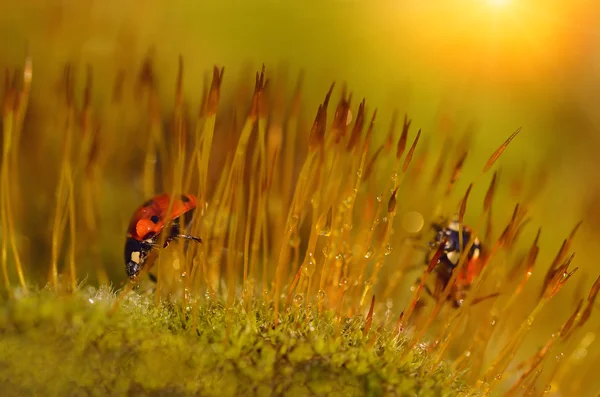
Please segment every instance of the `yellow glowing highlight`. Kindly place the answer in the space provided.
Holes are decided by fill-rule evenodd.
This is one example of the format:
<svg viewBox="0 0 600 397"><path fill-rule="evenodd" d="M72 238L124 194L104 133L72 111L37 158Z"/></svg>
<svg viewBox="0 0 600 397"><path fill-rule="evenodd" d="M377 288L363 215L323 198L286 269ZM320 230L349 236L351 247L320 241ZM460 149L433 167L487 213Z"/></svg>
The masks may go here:
<svg viewBox="0 0 600 397"><path fill-rule="evenodd" d="M487 0L490 5L498 7L503 6L505 6L509 4L510 0Z"/></svg>

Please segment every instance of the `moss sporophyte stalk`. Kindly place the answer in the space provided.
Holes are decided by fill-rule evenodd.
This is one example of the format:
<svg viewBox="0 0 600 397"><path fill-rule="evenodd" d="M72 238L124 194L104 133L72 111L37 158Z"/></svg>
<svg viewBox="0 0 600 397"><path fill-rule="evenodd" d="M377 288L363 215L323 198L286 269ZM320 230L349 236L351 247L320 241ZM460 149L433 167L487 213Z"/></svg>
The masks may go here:
<svg viewBox="0 0 600 397"><path fill-rule="evenodd" d="M508 134L471 182L462 193L461 181L470 149L468 138L440 129L418 129L408 115L371 107L365 99L357 100L345 85L324 87L324 99L308 123L303 105L303 76L289 89L286 78L263 67L256 75L253 92L224 92L225 68L215 67L195 111L184 93L184 59L180 57L173 104L166 101L151 59L143 60L139 73L117 71L112 95L103 98L93 92L93 67L85 68L83 83L77 83L75 67L66 66L53 115L54 123L35 135L49 144L44 156L29 156L28 124L42 128L29 106L36 103L34 63L27 58L22 71L7 72L2 111L1 250L3 285L0 355L2 395L77 395L360 396L590 395L588 372L580 370L596 357L581 354L594 340L589 324L600 285L599 277L588 293L581 290L571 310L553 313L563 324L547 332L535 330L536 321L553 299L564 299L563 285L578 276L571 245L579 225L568 232L552 263L539 263L541 230L532 241L523 241L522 231L535 221L529 216L536 195L527 195L507 212L498 190L506 183L500 171L501 155L521 130ZM128 220L141 204L162 193L166 194L135 230L151 231L147 258L133 249L122 259ZM54 193L38 190L28 171L33 168L51 182ZM192 219L181 218L181 197L194 198ZM125 265L131 260L140 265L128 280ZM535 331L537 351L524 349ZM532 273L545 273L541 284L530 282ZM477 191L486 192L482 203L473 198ZM178 237L199 236L201 243Z"/></svg>

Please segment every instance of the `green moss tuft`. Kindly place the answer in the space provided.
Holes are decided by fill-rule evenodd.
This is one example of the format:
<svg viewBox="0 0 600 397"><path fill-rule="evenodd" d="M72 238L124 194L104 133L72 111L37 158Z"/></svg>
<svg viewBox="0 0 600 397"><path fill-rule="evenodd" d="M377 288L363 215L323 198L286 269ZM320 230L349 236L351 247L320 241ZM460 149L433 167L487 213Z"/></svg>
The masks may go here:
<svg viewBox="0 0 600 397"><path fill-rule="evenodd" d="M216 302L200 307L196 329L177 306L164 305L158 310L149 299L137 294L130 294L113 315L109 314L116 295L106 288L98 290L90 287L70 297L62 297L46 290L7 302L3 307L0 322L2 333L0 348L0 365L3 375L0 385L5 396L28 395L140 395L267 396L271 395L294 396L322 395L327 396L455 396L464 386L456 381L447 389L443 387L450 375L444 370L422 374L421 369L428 362L423 350L418 350L402 356L403 343L382 332L372 346L362 335L363 322L355 319L343 323L337 335L334 316L297 323L291 321L298 313L288 312L275 330L265 321L273 310L257 302L249 315L240 305L228 310Z"/></svg>

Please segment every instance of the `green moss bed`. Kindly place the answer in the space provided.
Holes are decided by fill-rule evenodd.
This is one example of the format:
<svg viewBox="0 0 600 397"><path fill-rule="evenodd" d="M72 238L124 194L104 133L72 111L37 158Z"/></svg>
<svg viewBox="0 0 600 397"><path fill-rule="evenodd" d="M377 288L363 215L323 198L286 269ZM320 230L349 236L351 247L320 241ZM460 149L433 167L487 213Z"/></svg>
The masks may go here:
<svg viewBox="0 0 600 397"><path fill-rule="evenodd" d="M4 397L29 395L48 396L411 396L440 396L471 395L461 383L441 363L434 372L427 373L427 359L423 345L404 355L404 341L385 331L376 332L372 328L367 337L362 337L365 321L361 317L343 319L339 329L334 315L319 318L300 317L295 309L284 314L278 327L274 328L264 319L272 317L272 308L257 300L250 314L240 305L228 310L220 302L205 303L198 308L198 322L193 326L190 309L184 311L174 304L155 305L152 297L132 292L121 303L117 311L110 314L117 295L110 289L85 287L68 297L45 290L2 302L0 321L0 389Z"/></svg>

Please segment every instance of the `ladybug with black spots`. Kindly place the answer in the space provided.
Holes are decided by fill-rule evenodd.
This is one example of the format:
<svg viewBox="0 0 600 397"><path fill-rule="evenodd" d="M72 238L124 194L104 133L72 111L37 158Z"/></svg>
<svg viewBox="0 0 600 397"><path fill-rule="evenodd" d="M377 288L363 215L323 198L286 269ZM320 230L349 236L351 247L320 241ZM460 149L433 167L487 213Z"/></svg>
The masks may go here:
<svg viewBox="0 0 600 397"><path fill-rule="evenodd" d="M167 247L173 240L181 238L201 243L201 238L184 234L181 229L190 223L197 204L197 198L190 194L185 194L174 197L170 194L163 193L156 196L147 201L137 208L132 217L128 226L124 252L124 256L126 267L126 272L131 281L135 280L144 266L151 251L159 247L159 242L162 233L166 228L168 234L164 239L163 249Z"/></svg>

